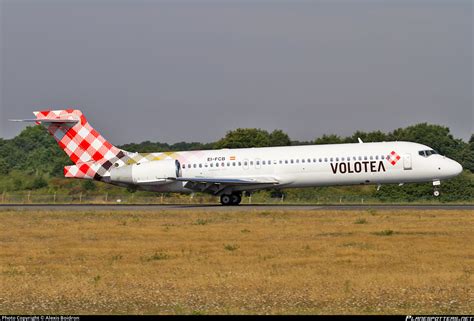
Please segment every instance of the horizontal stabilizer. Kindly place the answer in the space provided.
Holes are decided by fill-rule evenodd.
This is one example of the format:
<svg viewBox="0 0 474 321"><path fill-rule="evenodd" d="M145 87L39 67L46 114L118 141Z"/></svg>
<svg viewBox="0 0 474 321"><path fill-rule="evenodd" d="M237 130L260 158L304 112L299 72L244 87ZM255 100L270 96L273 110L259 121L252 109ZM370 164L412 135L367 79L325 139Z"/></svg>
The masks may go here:
<svg viewBox="0 0 474 321"><path fill-rule="evenodd" d="M45 123L69 123L74 124L79 122L81 120L73 119L12 119L8 121L17 122L26 122Z"/></svg>

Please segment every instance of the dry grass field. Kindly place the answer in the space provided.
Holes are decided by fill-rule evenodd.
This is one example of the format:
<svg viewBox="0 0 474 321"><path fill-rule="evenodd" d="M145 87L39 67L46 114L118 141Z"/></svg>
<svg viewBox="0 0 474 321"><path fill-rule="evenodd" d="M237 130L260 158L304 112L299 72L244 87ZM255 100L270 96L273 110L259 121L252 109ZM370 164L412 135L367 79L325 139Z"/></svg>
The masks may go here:
<svg viewBox="0 0 474 321"><path fill-rule="evenodd" d="M474 213L470 211L339 211L279 210L269 211L205 211L201 210L116 212L104 211L0 211L0 313L5 314L246 314L465 314L474 312Z"/></svg>

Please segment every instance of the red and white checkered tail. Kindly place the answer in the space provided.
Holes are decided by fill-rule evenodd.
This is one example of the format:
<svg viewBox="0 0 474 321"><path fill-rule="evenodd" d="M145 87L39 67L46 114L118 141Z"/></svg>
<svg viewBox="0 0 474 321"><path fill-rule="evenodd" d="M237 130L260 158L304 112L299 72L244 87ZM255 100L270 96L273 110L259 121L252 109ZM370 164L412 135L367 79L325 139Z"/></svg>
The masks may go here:
<svg viewBox="0 0 474 321"><path fill-rule="evenodd" d="M69 177L101 180L103 177L111 175L109 171L114 163L124 161L127 156L127 152L121 150L111 144L100 135L88 122L80 110L69 110L40 111L34 112L37 123L45 126L51 135L55 138L59 145L76 165L64 167L64 176Z"/></svg>

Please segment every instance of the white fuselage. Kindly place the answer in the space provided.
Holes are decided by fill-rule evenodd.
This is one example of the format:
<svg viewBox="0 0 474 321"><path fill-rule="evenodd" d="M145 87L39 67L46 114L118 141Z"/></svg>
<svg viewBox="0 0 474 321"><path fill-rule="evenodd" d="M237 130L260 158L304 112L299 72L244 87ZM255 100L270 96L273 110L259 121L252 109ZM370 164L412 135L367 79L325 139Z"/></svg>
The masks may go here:
<svg viewBox="0 0 474 321"><path fill-rule="evenodd" d="M408 142L380 142L372 143L337 144L235 149L230 149L195 151L173 153L173 157L179 161L181 166L181 176L191 178L240 178L249 179L270 178L280 182L276 185L233 187L233 191L247 191L265 188L289 188L338 185L402 183L417 182L434 182L456 176L462 171L461 165L453 160L438 154L427 155L422 151L434 151L429 147L421 144ZM185 186L185 182L178 182L150 187L151 190L166 192L191 192Z"/></svg>

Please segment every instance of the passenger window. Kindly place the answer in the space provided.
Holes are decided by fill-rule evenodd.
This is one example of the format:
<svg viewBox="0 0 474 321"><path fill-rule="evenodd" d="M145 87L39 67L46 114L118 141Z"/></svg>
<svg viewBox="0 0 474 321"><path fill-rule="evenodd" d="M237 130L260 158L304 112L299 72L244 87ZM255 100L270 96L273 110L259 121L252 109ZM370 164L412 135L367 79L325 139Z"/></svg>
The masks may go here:
<svg viewBox="0 0 474 321"><path fill-rule="evenodd" d="M221 166L224 167L225 165L224 161L223 163L222 161Z"/></svg>
<svg viewBox="0 0 474 321"><path fill-rule="evenodd" d="M328 162L328 158L324 158L324 162Z"/></svg>
<svg viewBox="0 0 474 321"><path fill-rule="evenodd" d="M299 159L296 159L296 163L299 163Z"/></svg>
<svg viewBox="0 0 474 321"><path fill-rule="evenodd" d="M288 164L288 160L285 160L285 164Z"/></svg>
<svg viewBox="0 0 474 321"><path fill-rule="evenodd" d="M338 163L339 159L337 156L335 159Z"/></svg>
<svg viewBox="0 0 474 321"><path fill-rule="evenodd" d="M282 164L282 160L279 160L279 164Z"/></svg>
<svg viewBox="0 0 474 321"><path fill-rule="evenodd" d="M292 159L290 161L292 165L294 162L294 160Z"/></svg>
<svg viewBox="0 0 474 321"><path fill-rule="evenodd" d="M248 164L245 160L244 165L245 166L249 165Z"/></svg>
<svg viewBox="0 0 474 321"><path fill-rule="evenodd" d="M265 165L265 161L262 161L262 165Z"/></svg>
<svg viewBox="0 0 474 321"><path fill-rule="evenodd" d="M233 162L232 165L233 166L235 167L236 166L236 162Z"/></svg>
<svg viewBox="0 0 474 321"><path fill-rule="evenodd" d="M305 163L305 159L302 159L302 163Z"/></svg>
<svg viewBox="0 0 474 321"><path fill-rule="evenodd" d="M205 166L206 169L208 166L207 162L204 166Z"/></svg>
<svg viewBox="0 0 474 321"><path fill-rule="evenodd" d="M367 156L364 156L364 160L367 160L368 159Z"/></svg>
<svg viewBox="0 0 474 321"><path fill-rule="evenodd" d="M253 165L253 161L250 161L250 165L252 166Z"/></svg>
<svg viewBox="0 0 474 321"><path fill-rule="evenodd" d="M319 162L322 162L322 160L323 159L319 158Z"/></svg>
<svg viewBox="0 0 474 321"><path fill-rule="evenodd" d="M370 160L373 160L373 156L370 156Z"/></svg>
<svg viewBox="0 0 474 321"><path fill-rule="evenodd" d="M317 161L317 159L314 158L313 161L315 164Z"/></svg>
<svg viewBox="0 0 474 321"><path fill-rule="evenodd" d="M184 165L183 163L182 168L185 169L186 167L185 163Z"/></svg>
<svg viewBox="0 0 474 321"><path fill-rule="evenodd" d="M227 166L230 167L230 162L229 163L228 161Z"/></svg>
<svg viewBox="0 0 474 321"><path fill-rule="evenodd" d="M216 167L219 167L219 163L216 163Z"/></svg>
<svg viewBox="0 0 474 321"><path fill-rule="evenodd" d="M198 166L195 164L193 164L193 167L196 168Z"/></svg>
<svg viewBox="0 0 474 321"><path fill-rule="evenodd" d="M210 163L210 167L213 167L213 163Z"/></svg>
<svg viewBox="0 0 474 321"><path fill-rule="evenodd" d="M331 156L330 161L333 162L333 158Z"/></svg>

